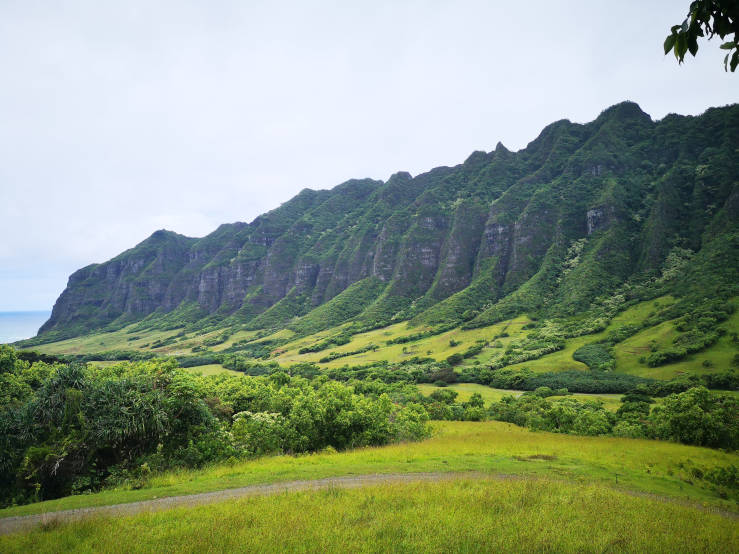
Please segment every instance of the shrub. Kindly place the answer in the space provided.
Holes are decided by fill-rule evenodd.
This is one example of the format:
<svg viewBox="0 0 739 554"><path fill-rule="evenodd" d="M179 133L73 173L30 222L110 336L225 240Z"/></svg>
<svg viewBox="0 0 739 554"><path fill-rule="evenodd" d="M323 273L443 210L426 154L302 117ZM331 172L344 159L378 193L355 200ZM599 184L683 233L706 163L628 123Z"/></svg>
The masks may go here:
<svg viewBox="0 0 739 554"><path fill-rule="evenodd" d="M713 394L704 387L695 387L684 392L668 396L662 405L654 408L652 416L655 427L654 432L656 437L690 444L735 449L739 446L739 402L731 397Z"/></svg>
<svg viewBox="0 0 739 554"><path fill-rule="evenodd" d="M578 348L573 354L574 359L586 364L590 369L601 370L612 370L615 366L615 361L608 349L603 344L589 344Z"/></svg>

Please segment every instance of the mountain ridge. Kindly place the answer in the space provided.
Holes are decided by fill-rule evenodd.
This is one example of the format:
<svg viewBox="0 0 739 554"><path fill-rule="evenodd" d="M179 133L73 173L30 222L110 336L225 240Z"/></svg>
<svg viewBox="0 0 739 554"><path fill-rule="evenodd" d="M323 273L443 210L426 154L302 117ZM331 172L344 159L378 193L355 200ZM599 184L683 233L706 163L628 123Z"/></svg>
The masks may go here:
<svg viewBox="0 0 739 554"><path fill-rule="evenodd" d="M659 272L672 249L685 248L698 253L707 243L706 228L725 234L735 231L738 167L735 144L739 144L739 105L710 109L700 116L669 115L655 122L634 102L622 102L604 110L593 122L581 124L562 119L547 126L525 148L512 153L499 142L491 152L474 151L461 165L438 167L415 176L400 170L385 181L353 178L329 190L306 190L249 223L223 224L211 234L196 239L161 229L134 247L101 264L92 264L73 273L46 323L40 328L40 338L53 340L132 323L198 326L244 326L248 328L301 328L301 319L330 301L353 307L328 320L334 325L352 319L358 328L371 328L406 319L430 325L482 324L511 313L573 314L630 280ZM713 224L722 213L726 226Z"/></svg>

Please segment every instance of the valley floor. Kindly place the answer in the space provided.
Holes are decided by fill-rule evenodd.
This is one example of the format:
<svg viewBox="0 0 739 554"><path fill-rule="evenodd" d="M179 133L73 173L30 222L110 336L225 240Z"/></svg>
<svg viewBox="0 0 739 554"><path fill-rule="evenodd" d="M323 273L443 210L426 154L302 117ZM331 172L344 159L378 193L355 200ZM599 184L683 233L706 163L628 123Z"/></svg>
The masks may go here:
<svg viewBox="0 0 739 554"><path fill-rule="evenodd" d="M145 352L161 356L192 356L194 350L202 354L218 355L248 343L252 346L276 341L285 343L272 349L270 359L285 367L302 362L317 363L323 370L355 365L400 362L418 356L441 361L480 343L486 343L481 352L465 360L462 365L484 367L501 359L507 347L524 341L532 331L526 328L531 321L525 314L508 320L478 329L454 329L407 342L394 342L429 329L425 327L409 327L407 321L354 335L348 343L312 352L304 350L344 331L346 324L296 339L292 331L285 329L263 337L254 331L237 331L211 348L203 346L221 334L221 330L204 333L186 333L182 331L136 330L136 324L112 332L102 332L29 347L41 353L63 355L94 355L116 350ZM715 343L700 351L656 367L649 367L643 359L654 349L670 349L679 333L675 326L677 320L670 320L647 326L613 346L614 372L642 377L665 380L723 372L734 367L739 356L736 335L739 330L739 309L722 324L726 331ZM641 326L656 310L670 307L676 300L670 296L664 296L638 303L617 314L602 331L566 339L562 349L523 362L507 364L505 369L516 370L529 369L535 372L588 371L588 365L573 358L574 353L585 345L597 342L628 325ZM190 368L205 374L230 372L220 364L210 363Z"/></svg>

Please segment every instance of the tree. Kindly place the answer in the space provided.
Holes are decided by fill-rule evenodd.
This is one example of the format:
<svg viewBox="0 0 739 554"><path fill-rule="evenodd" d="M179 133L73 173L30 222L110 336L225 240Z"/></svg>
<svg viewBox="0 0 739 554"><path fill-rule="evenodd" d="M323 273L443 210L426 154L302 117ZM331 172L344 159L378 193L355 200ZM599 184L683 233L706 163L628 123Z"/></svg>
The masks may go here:
<svg viewBox="0 0 739 554"><path fill-rule="evenodd" d="M733 40L722 43L721 48L728 51L724 59L725 70L734 72L739 62L739 0L696 0L690 3L688 15L681 25L672 26L670 35L665 39L664 46L665 54L673 52L679 63L683 63L686 52L690 52L694 57L698 50L698 38L707 36L709 40L716 34L722 39L733 33Z"/></svg>
<svg viewBox="0 0 739 554"><path fill-rule="evenodd" d="M674 394L666 398L663 404L654 408L651 418L655 425L655 433L658 438L703 446L736 449L739 444L739 403L733 397L714 394L704 387L695 387L679 394Z"/></svg>

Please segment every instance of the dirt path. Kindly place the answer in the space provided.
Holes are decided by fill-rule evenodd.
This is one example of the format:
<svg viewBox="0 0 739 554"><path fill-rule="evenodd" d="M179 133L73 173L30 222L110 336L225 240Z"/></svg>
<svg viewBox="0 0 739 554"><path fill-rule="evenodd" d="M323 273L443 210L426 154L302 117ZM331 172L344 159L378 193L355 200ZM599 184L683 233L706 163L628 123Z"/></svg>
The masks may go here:
<svg viewBox="0 0 739 554"><path fill-rule="evenodd" d="M260 485L256 485L197 494L176 496L128 503L57 511L31 515L0 518L0 535L26 530L40 524L61 523L98 515L132 515L144 512L153 512L181 506L193 506L258 495L273 495L288 492L336 488L349 489L380 484L396 483L435 482L458 479L526 479L524 475L498 474L475 472L428 472L422 473L372 474L334 477L312 480L302 480ZM644 497L663 502L675 503L718 514L735 519L739 519L739 513L701 505L696 502L668 497L645 492L616 488L620 492L638 497Z"/></svg>
<svg viewBox="0 0 739 554"><path fill-rule="evenodd" d="M503 479L511 477L506 475L495 475L471 472L443 473L373 474L335 477L313 480L303 480L261 485L253 485L244 487L197 494L167 497L158 499L103 506L65 510L25 516L17 516L0 519L0 535L24 530L40 524L48 524L56 521L65 522L76 520L95 515L130 515L142 512L158 511L180 506L189 506L205 504L257 495L272 495L287 492L333 488L357 488L370 485L391 483L430 482L463 478L496 478Z"/></svg>

